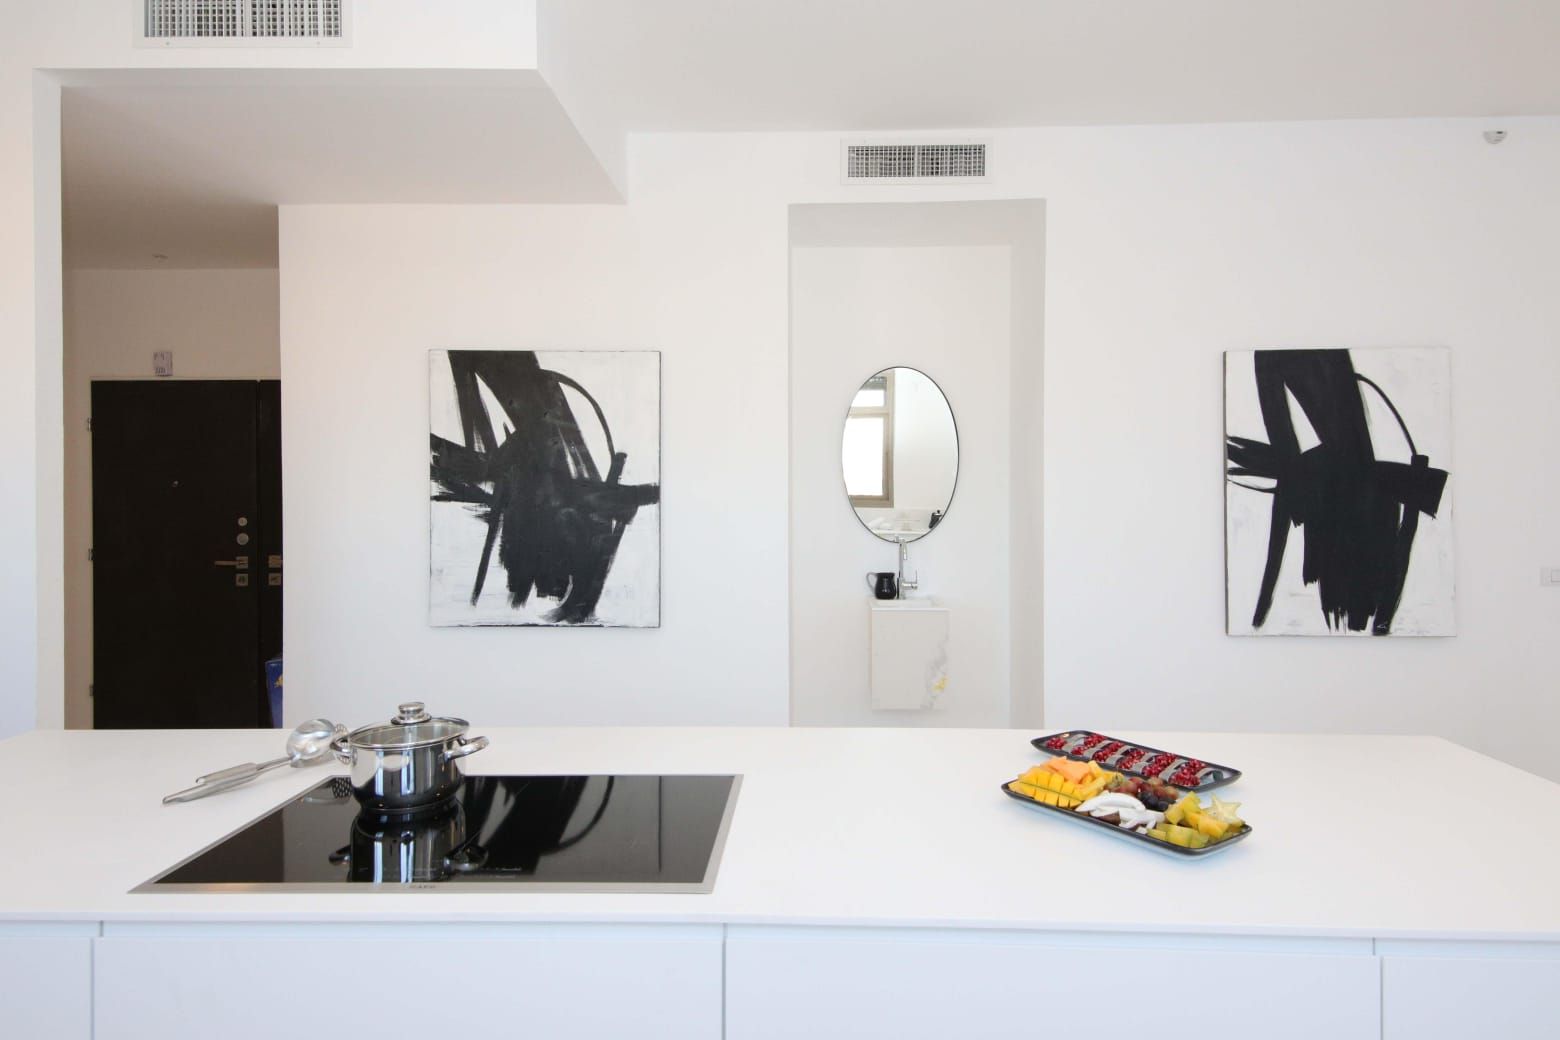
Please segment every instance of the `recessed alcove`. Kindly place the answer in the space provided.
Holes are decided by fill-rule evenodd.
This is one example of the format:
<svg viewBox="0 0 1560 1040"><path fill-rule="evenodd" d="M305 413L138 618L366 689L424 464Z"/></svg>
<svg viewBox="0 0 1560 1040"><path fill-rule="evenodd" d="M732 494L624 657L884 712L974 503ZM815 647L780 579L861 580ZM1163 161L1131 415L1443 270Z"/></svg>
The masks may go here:
<svg viewBox="0 0 1560 1040"><path fill-rule="evenodd" d="M1042 553L1042 379L1044 203L1038 199L993 201L795 205L790 208L791 719L794 725L1038 725L1041 712ZM950 401L958 431L958 485L944 521L910 547L911 567L921 581L913 596L934 597L950 611L948 682L935 710L874 711L869 693L866 572L893 569L897 549L869 533L852 515L841 477L841 431L853 393L864 378L888 366L909 366L930 375Z"/></svg>

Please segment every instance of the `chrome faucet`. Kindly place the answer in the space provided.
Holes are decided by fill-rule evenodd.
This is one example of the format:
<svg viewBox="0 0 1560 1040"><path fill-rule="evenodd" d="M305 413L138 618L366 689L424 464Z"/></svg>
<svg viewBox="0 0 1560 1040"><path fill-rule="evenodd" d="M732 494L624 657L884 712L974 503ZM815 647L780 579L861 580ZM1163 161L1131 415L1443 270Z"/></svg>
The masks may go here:
<svg viewBox="0 0 1560 1040"><path fill-rule="evenodd" d="M918 588L918 572L910 578L906 578L906 568L908 553L908 542L901 540L898 544L898 559L896 585L896 598L902 600L908 598L906 592Z"/></svg>

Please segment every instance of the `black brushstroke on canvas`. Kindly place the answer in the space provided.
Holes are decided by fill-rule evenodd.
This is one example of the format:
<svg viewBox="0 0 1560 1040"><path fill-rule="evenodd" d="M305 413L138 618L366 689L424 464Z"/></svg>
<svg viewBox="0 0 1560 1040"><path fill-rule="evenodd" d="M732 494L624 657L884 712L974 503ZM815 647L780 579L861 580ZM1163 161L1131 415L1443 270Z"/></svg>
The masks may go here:
<svg viewBox="0 0 1560 1040"><path fill-rule="evenodd" d="M1387 636L1398 608L1421 513L1435 517L1449 473L1430 466L1428 457L1419 453L1398 409L1376 383L1355 371L1348 349L1255 351L1255 380L1268 443L1234 436L1227 438L1228 475L1237 486L1272 495L1272 507L1267 555L1252 623L1260 630L1270 610L1291 527L1303 530L1303 582L1316 585L1327 626ZM1379 395L1396 419L1410 450L1407 464L1376 459L1363 396L1367 391ZM1320 443L1301 452L1287 395L1299 404ZM1272 478L1272 487L1259 487L1233 478Z"/></svg>
<svg viewBox="0 0 1560 1040"><path fill-rule="evenodd" d="M467 503L487 529L470 598L474 606L482 592L495 548L506 576L510 605L519 609L534 594L560 601L548 620L562 624L590 623L623 535L639 508L659 502L658 484L621 484L627 455L616 450L605 414L586 388L567 376L542 368L535 352L485 351L448 351L463 440L460 444L434 435L431 439L431 474L435 487L432 500ZM568 386L588 400L604 433L610 462L606 475L599 473L563 391ZM484 384L503 410L503 416L490 415L479 390ZM512 431L505 435L495 428L495 419L505 420Z"/></svg>

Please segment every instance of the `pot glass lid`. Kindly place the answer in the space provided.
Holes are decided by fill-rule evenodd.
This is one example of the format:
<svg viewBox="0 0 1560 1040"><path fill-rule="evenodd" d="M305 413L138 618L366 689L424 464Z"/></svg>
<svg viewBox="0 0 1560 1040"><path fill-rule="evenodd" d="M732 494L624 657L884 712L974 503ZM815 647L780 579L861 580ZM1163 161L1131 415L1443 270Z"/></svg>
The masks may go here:
<svg viewBox="0 0 1560 1040"><path fill-rule="evenodd" d="M469 723L463 719L443 717L431 718L420 701L400 705L396 715L389 723L364 726L352 732L348 739L355 746L377 749L417 747L442 743L462 734L469 729Z"/></svg>

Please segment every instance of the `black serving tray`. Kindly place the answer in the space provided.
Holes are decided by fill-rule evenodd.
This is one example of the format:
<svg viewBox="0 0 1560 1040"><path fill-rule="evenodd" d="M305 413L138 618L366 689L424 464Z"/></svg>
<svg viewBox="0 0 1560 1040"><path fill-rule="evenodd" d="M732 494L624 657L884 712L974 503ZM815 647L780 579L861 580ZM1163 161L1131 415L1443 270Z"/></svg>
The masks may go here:
<svg viewBox="0 0 1560 1040"><path fill-rule="evenodd" d="M1074 810L1048 805L1013 790L1005 783L1001 790L1010 797L1026 805L1051 813L1060 815L1086 825L1104 829L1122 838L1146 845L1160 852L1183 858L1200 858L1218 853L1244 839L1251 833L1252 829L1249 824L1243 824L1241 830L1218 842L1212 842L1199 849L1180 846L1117 825Z"/></svg>
<svg viewBox="0 0 1560 1040"><path fill-rule="evenodd" d="M1151 777L1143 770L1159 755L1170 755L1173 761L1151 778L1168 785L1195 792L1207 791L1228 785L1241 777L1242 771L1230 767L1202 761L1194 784L1179 782L1171 778L1182 765L1199 761L1191 757L1121 740L1091 731L1077 730L1056 733L1034 738L1031 742L1036 748L1049 754L1079 761L1098 761L1101 767L1130 776ZM1099 750L1114 744L1120 744L1120 748L1104 758L1095 757ZM1131 766L1120 765L1121 761L1134 751L1143 752ZM1094 737L1101 738L1086 750L1078 749ZM1046 746L1053 742L1060 742L1061 747Z"/></svg>

